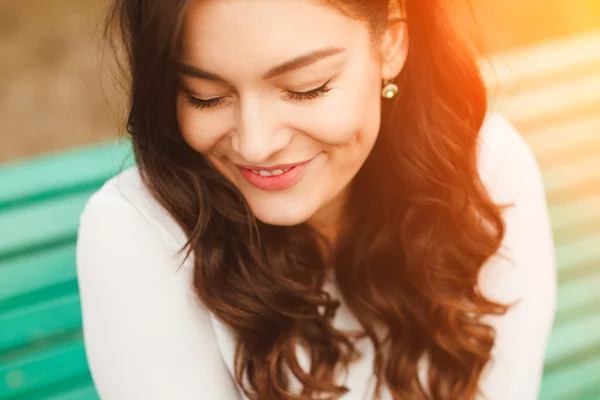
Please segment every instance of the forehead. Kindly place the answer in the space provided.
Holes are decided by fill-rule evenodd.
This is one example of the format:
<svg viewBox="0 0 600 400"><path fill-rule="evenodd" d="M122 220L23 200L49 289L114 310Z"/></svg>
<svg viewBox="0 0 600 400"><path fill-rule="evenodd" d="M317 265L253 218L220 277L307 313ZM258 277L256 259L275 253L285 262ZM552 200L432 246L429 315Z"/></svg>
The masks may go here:
<svg viewBox="0 0 600 400"><path fill-rule="evenodd" d="M302 54L326 47L342 47L351 51L353 47L368 43L368 29L365 23L354 18L349 17L325 0L195 0L187 11L184 30L182 54L184 61L196 65L213 70L224 76L231 72L239 73L242 66L246 73L262 73L273 66Z"/></svg>

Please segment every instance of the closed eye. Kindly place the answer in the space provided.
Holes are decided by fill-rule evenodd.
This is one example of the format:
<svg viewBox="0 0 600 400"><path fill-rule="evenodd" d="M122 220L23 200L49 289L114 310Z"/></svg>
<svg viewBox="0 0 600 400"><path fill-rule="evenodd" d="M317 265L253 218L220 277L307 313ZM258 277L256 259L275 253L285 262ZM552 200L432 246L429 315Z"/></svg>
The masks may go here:
<svg viewBox="0 0 600 400"><path fill-rule="evenodd" d="M287 97L291 100L308 100L320 97L331 90L329 84L332 80L330 79L322 85L317 88L304 92L299 92L286 90ZM189 104L196 108L201 109L216 107L220 105L225 101L226 97L219 97L208 99L199 99L188 92L186 97Z"/></svg>
<svg viewBox="0 0 600 400"><path fill-rule="evenodd" d="M321 86L315 89L308 91L304 92L286 91L289 99L292 100L304 100L313 99L321 96L331 90L329 83L331 82L331 78Z"/></svg>
<svg viewBox="0 0 600 400"><path fill-rule="evenodd" d="M206 100L197 98L189 93L188 92L186 97L189 104L196 108L202 109L206 108L215 107L223 103L226 97L218 97Z"/></svg>

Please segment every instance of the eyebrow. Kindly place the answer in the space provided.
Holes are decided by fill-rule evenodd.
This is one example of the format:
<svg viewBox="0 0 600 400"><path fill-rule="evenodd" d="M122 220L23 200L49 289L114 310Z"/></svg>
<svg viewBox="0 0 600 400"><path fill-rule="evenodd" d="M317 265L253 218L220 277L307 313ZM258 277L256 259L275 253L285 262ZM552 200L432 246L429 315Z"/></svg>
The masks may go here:
<svg viewBox="0 0 600 400"><path fill-rule="evenodd" d="M342 48L331 47L313 51L302 55L272 68L263 75L263 80L268 80L281 75L310 65L325 58L345 52ZM183 63L179 63L179 69L180 73L192 77L208 80L223 82L225 82L224 79L213 73L205 71L191 65Z"/></svg>

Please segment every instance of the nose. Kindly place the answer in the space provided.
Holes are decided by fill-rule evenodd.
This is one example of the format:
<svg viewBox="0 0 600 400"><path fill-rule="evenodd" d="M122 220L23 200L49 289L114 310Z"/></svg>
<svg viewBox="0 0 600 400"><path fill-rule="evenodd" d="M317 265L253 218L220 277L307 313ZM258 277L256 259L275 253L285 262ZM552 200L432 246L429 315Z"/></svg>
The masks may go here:
<svg viewBox="0 0 600 400"><path fill-rule="evenodd" d="M273 155L287 146L291 139L292 134L290 129L286 129L281 123L274 108L255 100L246 99L246 102L240 102L236 127L231 137L232 147L243 159L247 164L259 164L268 160Z"/></svg>

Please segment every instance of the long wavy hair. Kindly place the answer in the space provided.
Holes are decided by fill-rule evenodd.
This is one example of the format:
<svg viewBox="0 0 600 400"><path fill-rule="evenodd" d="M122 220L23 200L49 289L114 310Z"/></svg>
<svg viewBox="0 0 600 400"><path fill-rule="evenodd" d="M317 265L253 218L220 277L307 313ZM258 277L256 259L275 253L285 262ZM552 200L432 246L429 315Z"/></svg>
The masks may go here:
<svg viewBox="0 0 600 400"><path fill-rule="evenodd" d="M124 58L123 66L128 75L130 101L127 129L131 137L139 170L145 185L185 231L189 240L182 250L194 255L194 290L208 310L231 329L236 339L235 379L248 398L265 400L337 398L348 390L335 382L335 375L360 357L353 336L332 326L332 319L340 303L322 288L329 274L334 277L340 293L362 327L362 337L370 340L374 347L375 398L379 398L384 385L396 399L474 399L479 393L479 379L491 356L496 334L485 321L486 315L502 315L508 307L485 299L478 287L478 275L485 262L499 250L505 230L500 207L492 202L478 176L477 159L478 135L487 110L486 93L474 54L449 17L447 0L405 0L410 47L404 69L396 79L399 95L383 103L381 131L370 155L351 184L349 200L344 211L340 233L328 259L324 258L320 236L306 224L290 227L270 226L255 219L240 192L212 165L183 141L176 118L177 68L184 15L191 0L117 0L108 16L105 33ZM388 20L389 0L329 0L374 28ZM306 349L310 360L309 370L301 368L297 355L298 346ZM418 378L418 364L425 358L429 371L424 382ZM301 383L301 391L292 391L290 373Z"/></svg>

